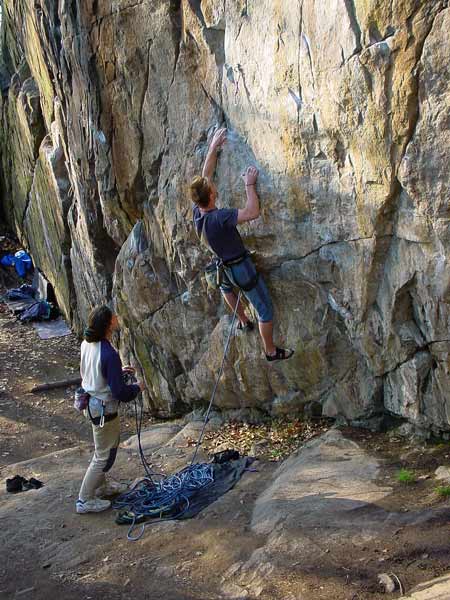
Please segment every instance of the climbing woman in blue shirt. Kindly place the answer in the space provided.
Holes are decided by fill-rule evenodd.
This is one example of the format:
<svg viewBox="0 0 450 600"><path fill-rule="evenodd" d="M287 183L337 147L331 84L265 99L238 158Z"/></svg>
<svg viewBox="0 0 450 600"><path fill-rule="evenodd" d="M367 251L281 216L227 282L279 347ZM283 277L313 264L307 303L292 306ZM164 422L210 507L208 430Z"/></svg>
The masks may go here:
<svg viewBox="0 0 450 600"><path fill-rule="evenodd" d="M83 388L90 396L87 412L92 422L93 435L95 447L94 454L83 480L76 505L76 512L82 514L92 512L100 512L109 508L111 504L109 500L100 498L124 491L124 486L113 482L107 482L105 475L114 464L120 440L120 422L118 412L119 403L132 401L144 388L142 383L128 385L124 383L124 373L135 371L129 367L123 369L119 355L110 342L112 335L118 328L118 319L108 306L102 306L95 309L90 315L81 348L81 359L80 370Z"/></svg>
<svg viewBox="0 0 450 600"><path fill-rule="evenodd" d="M287 359L293 355L294 351L275 346L273 338L273 310L270 296L262 277L257 272L237 230L237 225L257 219L260 214L259 200L256 190L258 172L255 167L248 167L243 176L247 199L244 209L220 209L216 207L217 189L212 180L216 166L218 149L226 142L226 129L222 128L216 132L210 144L201 175L194 178L190 186L191 197L194 204L193 211L194 224L199 236L204 242L221 260L224 267L225 274L220 287L225 300L232 310L236 308L237 298L232 287L240 288L257 313L259 329L265 351L266 358L269 362ZM253 325L246 316L243 305L239 303L237 313L240 329L253 330Z"/></svg>

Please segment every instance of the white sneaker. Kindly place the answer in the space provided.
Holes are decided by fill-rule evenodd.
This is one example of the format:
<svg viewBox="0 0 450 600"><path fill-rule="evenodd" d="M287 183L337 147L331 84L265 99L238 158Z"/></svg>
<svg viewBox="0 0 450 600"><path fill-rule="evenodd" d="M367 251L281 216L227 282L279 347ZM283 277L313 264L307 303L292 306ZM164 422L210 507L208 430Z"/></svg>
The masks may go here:
<svg viewBox="0 0 450 600"><path fill-rule="evenodd" d="M110 500L104 500L97 498L95 499L83 501L80 499L77 500L76 505L76 512L79 514L83 514L93 512L101 512L110 508L111 504Z"/></svg>
<svg viewBox="0 0 450 600"><path fill-rule="evenodd" d="M128 485L124 483L113 481L108 481L94 492L97 497L112 496L123 493L128 490Z"/></svg>

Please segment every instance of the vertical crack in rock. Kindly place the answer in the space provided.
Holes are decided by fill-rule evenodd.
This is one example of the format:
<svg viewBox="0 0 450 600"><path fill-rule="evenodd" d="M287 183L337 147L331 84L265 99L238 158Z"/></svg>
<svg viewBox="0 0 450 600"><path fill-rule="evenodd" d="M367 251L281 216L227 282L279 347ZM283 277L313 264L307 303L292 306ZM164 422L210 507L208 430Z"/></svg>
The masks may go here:
<svg viewBox="0 0 450 600"><path fill-rule="evenodd" d="M380 262L384 262L385 258L390 252L390 245L386 248L384 240L386 226L391 227L395 224L400 194L403 189L397 175L398 169L406 153L408 146L414 135L419 117L419 98L418 93L420 74L419 69L426 40L432 30L436 17L442 11L438 11L433 17L421 41L416 44L416 61L413 71L416 73L414 87L411 94L408 108L409 124L408 130L400 148L394 148L392 137L392 115L389 115L391 138L391 157L392 179L389 193L382 208L380 209L375 228L376 240L376 245L371 276L369 277L371 292L368 298L364 317L367 317L368 312L378 293L384 273L384 268L380 271ZM388 96L390 106L392 98L392 81L393 65L391 61L385 83L385 92ZM377 241L382 238L381 243Z"/></svg>
<svg viewBox="0 0 450 600"><path fill-rule="evenodd" d="M175 50L175 56L173 65L171 82L169 88L169 92L173 84L176 73L181 50L183 23L182 7L181 0L171 0L171 13L172 33Z"/></svg>
<svg viewBox="0 0 450 600"><path fill-rule="evenodd" d="M344 0L344 2L349 19L351 28L355 36L356 40L356 45L355 52L359 52L362 48L361 39L361 31L356 15L356 10L354 0Z"/></svg>
<svg viewBox="0 0 450 600"><path fill-rule="evenodd" d="M202 11L201 4L201 0L188 0L188 2L192 10L199 20L201 24L202 27L206 29L207 27L203 12Z"/></svg>
<svg viewBox="0 0 450 600"><path fill-rule="evenodd" d="M435 21L440 12L445 9L441 6L432 17L428 26L421 40L416 43L416 60L413 68L414 78L414 84L407 107L408 117L408 128L399 153L400 157L395 167L398 169L406 154L409 146L415 134L420 115L420 100L419 96L420 76L420 70L425 44L433 29ZM433 342L428 341L417 345L414 351L388 371L383 373L384 380L388 382L393 374L404 365L414 360L416 356L421 357L421 366L416 367L419 387L416 391L415 409L422 420L426 414L426 408L424 404L425 395L430 387L433 380L433 372L437 365L436 361L431 357L430 346ZM387 408L399 414L408 415L407 408L405 414L400 404L396 406L395 402L401 402L401 394L392 395L392 380L388 385L388 391ZM425 341L433 329L432 324L427 322L426 330L424 330L423 323L418 320L417 314L418 310L414 307L412 319ZM413 34L410 28L411 20L418 12L417 11L408 18L407 25L411 38ZM402 189L400 182L396 179L398 188L396 197L399 197ZM428 362L423 358L425 352L428 356ZM429 12L426 16L430 17Z"/></svg>
<svg viewBox="0 0 450 600"><path fill-rule="evenodd" d="M26 195L26 203L22 214L21 221L21 232L25 231L25 223L27 216L27 215L31 200L31 192L33 188L36 170L36 162L33 167L33 172L31 178L31 182L30 186Z"/></svg>
<svg viewBox="0 0 450 600"><path fill-rule="evenodd" d="M431 298L438 278L433 241L421 242L421 221L408 229L410 213L403 211L403 173L398 166L422 134L419 111L428 109L421 95L423 66L437 68L424 48L438 11L447 2L394 4L389 0L377 0L376 7L345 0L340 6L340 19L351 25L343 27L309 0L280 5L279 34L271 22L272 1L241 2L235 11L223 0L173 0L113 2L64 2L8 0L6 32L10 57L0 85L11 86L0 102L1 195L8 220L16 225L22 240L37 235L38 252L50 254L49 263L60 289L67 287L64 269L77 292L69 291L78 327L91 306L111 296L112 272L122 281L117 296L123 304L124 342L143 369L153 411L177 411L206 398L220 355L227 318L206 293L199 272L194 286L190 267L203 259L179 210L182 182L197 166L213 120L224 120L222 90L226 31L238 32L226 40L232 75L241 60L239 82L244 105L230 108L234 125L243 133L238 146L220 164L237 180L243 161L262 157L261 185L271 202L263 202L267 217L245 236L264 272L272 273L269 282L285 340L296 348L292 363L267 372L257 337L235 337L218 407L250 402L265 410L276 399L300 392L302 399L319 399L342 415L379 412L383 382L386 408L403 401L405 379L413 379L408 399L415 410L437 411L449 384L445 368L433 375L433 359L441 370L445 348L430 348L427 339L446 339L442 324L448 320L446 298ZM34 157L37 136L21 113L17 119L19 90L34 75L41 94L43 134L57 126L73 192L61 198L63 221L68 212L70 235L60 226L55 237L48 215L54 178L41 173L46 150ZM410 166L424 210L433 213L433 198L421 193L422 174ZM141 230L127 236L138 215L143 196L150 206L142 211ZM245 17L251 11L251 24L262 24L268 34L261 36ZM73 261L60 269L58 248ZM447 258L444 243L439 266L445 274ZM201 139L191 153L190 134ZM444 134L430 131L437 145ZM120 91L119 73L127 88ZM120 260L115 260L124 238ZM234 179L228 189L238 190ZM367 209L368 219L358 220Z"/></svg>
<svg viewBox="0 0 450 600"><path fill-rule="evenodd" d="M175 51L173 65L171 65L171 78L165 99L165 108L163 120L163 125L165 133L165 137L161 151L151 165L150 170L154 183L150 192L157 196L157 192L159 184L161 168L163 158L167 151L169 140L170 131L168 119L168 109L171 98L171 92L174 84L181 52L181 45L183 42L183 23L182 4L181 0L171 0L170 7L170 18L172 26L172 38Z"/></svg>
<svg viewBox="0 0 450 600"><path fill-rule="evenodd" d="M416 55L417 59L413 70L415 73L415 83L413 92L411 95L411 101L408 105L409 126L405 141L403 145L403 150L400 162L404 157L408 146L414 136L420 113L420 101L418 92L420 80L420 66L425 45L428 37L432 32L436 18L443 10L447 10L445 6L441 6L432 19L428 28L422 40L417 45Z"/></svg>
<svg viewBox="0 0 450 600"><path fill-rule="evenodd" d="M147 43L146 54L146 65L144 78L145 84L143 85L142 94L139 103L139 119L138 126L139 130L140 144L138 162L138 167L135 178L132 185L132 189L134 193L135 199L137 196L137 202L140 209L140 216L142 216L142 207L147 197L147 186L146 186L142 170L144 146L143 115L145 99L148 92L150 72L150 53L153 42L151 38ZM152 164L151 175L158 175L159 171L159 166L156 169L156 174ZM159 165L161 164L162 155L155 162L159 161ZM130 228L132 224L130 220Z"/></svg>
<svg viewBox="0 0 450 600"><path fill-rule="evenodd" d="M302 81L301 66L302 42L303 36L303 0L299 0L299 20L298 37L297 68L298 88L299 102L297 105L297 123L300 127L300 113L302 109L303 99Z"/></svg>
<svg viewBox="0 0 450 600"><path fill-rule="evenodd" d="M221 106L211 95L206 89L203 84L204 83L200 83L201 88L206 97L211 104L214 108L217 116L217 120L222 122L223 118L222 116L219 115L223 115L223 110Z"/></svg>
<svg viewBox="0 0 450 600"><path fill-rule="evenodd" d="M225 31L221 29L217 28L205 28L204 33L205 39L215 59L215 60L219 75L220 79L222 75L222 68L225 62L225 52L224 45Z"/></svg>

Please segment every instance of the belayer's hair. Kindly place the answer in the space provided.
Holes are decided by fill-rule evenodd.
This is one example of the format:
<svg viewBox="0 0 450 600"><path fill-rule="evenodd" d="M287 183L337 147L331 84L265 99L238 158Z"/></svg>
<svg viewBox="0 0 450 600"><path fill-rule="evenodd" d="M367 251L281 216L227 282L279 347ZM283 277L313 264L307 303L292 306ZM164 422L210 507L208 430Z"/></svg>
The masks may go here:
<svg viewBox="0 0 450 600"><path fill-rule="evenodd" d="M104 305L94 309L90 314L88 320L88 325L84 332L84 337L86 341L90 343L94 342L98 342L105 338L108 329L111 323L113 312L108 306Z"/></svg>
<svg viewBox="0 0 450 600"><path fill-rule="evenodd" d="M211 189L210 185L207 178L199 176L196 176L192 181L190 185L190 189L191 197L192 201L197 205L204 208L209 204Z"/></svg>

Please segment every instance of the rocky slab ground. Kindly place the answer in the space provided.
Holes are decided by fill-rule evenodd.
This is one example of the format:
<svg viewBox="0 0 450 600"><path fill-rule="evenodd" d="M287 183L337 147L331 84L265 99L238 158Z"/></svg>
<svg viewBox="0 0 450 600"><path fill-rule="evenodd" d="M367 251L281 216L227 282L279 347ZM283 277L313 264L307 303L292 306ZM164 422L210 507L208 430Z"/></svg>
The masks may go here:
<svg viewBox="0 0 450 600"><path fill-rule="evenodd" d="M3 525L0 540L4 560L0 568L0 599L29 598L36 600L57 596L70 600L124 599L215 600L243 598L269 600L314 600L322 598L337 600L379 600L386 597L378 580L379 574L395 575L414 600L445 598L450 559L448 516L450 505L436 495L435 487L447 484L450 444L404 440L396 431L382 434L348 428L331 430L309 442L283 462L257 461L255 472L246 473L236 487L193 520L149 526L141 542L126 542L126 528L115 526L112 513L80 517L73 510L78 488L92 450L88 424L70 408L70 389L35 395L27 393L30 383L40 383L49 377L57 379L78 365L78 343L75 337L59 340L39 341L33 329L16 323L7 313L0 313L1 378L3 387L0 398L1 464L0 518ZM200 420L186 423L182 420L152 424L142 435L144 450L154 467L169 474L186 465L193 451L192 441L202 428ZM123 418L123 447L112 475L128 481L142 475L131 417ZM223 424L216 414L208 426L207 448L220 448L217 444L240 444L239 431L253 434L250 426ZM4 479L18 473L26 477L33 475L45 483L43 489L12 495L4 492ZM402 486L396 478L400 467L412 471L416 482ZM391 597L401 595L398 587Z"/></svg>
<svg viewBox="0 0 450 600"><path fill-rule="evenodd" d="M89 447L69 449L2 468L2 478L18 472L26 477L33 475L46 482L44 488L15 495L0 492L1 543L6 559L2 567L1 598L47 598L51 593L70 599L108 598L127 599L136 598L186 600L257 598L264 600L314 600L322 598L338 600L380 600L387 597L377 579L381 573L394 573L407 593L417 584L436 576L445 577L438 582L441 596L411 596L415 598L445 598L442 593L450 593L445 574L450 569L449 528L450 507L448 502L436 502L414 509L392 510L404 490L385 477L384 460L370 453L348 433L333 429L311 441L281 464L257 461L255 471L245 473L236 487L192 520L158 524L148 527L140 542L126 542L126 528L115 525L111 511L96 515L79 516L73 511L78 487L90 455ZM167 472L182 468L190 458L192 450L178 434L179 443L173 443L174 433L165 441L160 427L155 427L155 444L149 459L163 456ZM132 438L121 451L114 476L129 480L142 473ZM408 495L424 495L423 490L410 488ZM397 589L391 597L400 597ZM146 432L147 443L152 432Z"/></svg>

